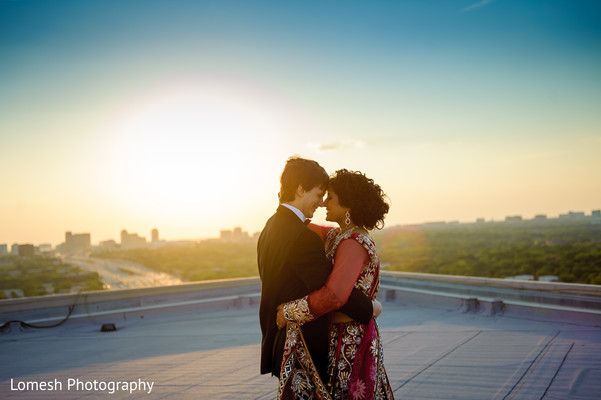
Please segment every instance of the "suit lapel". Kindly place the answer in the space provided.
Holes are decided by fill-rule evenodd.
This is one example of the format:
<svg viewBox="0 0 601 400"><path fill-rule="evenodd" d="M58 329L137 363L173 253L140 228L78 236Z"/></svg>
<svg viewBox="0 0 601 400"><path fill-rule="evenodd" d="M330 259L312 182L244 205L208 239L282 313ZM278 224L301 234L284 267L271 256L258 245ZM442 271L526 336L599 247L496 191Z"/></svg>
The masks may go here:
<svg viewBox="0 0 601 400"><path fill-rule="evenodd" d="M291 210L284 206L280 204L277 209L276 212L287 219L289 219L293 222L297 222L302 225L304 225L303 223L297 215Z"/></svg>

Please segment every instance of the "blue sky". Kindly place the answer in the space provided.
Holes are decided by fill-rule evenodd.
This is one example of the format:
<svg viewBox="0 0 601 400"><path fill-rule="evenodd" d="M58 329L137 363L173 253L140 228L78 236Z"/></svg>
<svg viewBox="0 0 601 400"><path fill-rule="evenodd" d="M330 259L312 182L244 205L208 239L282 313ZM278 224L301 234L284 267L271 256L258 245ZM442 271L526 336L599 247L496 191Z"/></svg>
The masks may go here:
<svg viewBox="0 0 601 400"><path fill-rule="evenodd" d="M257 1L0 1L0 166L5 182L0 214L7 223L0 226L0 242L60 242L65 230L92 232L93 241L116 237L122 228L147 234L156 225L167 238L216 236L220 229L237 226L256 232L273 210L278 176L286 158L294 153L318 160L329 172L342 167L362 170L382 184L393 202L388 225L443 220L503 219L505 215L545 213L551 216L574 209L588 212L601 208L601 185L595 184L601 146L601 5L594 1L317 1L295 2Z"/></svg>

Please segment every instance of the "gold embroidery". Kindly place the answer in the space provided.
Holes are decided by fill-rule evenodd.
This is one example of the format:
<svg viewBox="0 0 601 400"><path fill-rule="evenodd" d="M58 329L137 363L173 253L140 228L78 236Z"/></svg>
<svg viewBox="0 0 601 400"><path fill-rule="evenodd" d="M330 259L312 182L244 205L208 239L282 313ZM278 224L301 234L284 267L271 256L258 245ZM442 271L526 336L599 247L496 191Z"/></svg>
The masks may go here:
<svg viewBox="0 0 601 400"><path fill-rule="evenodd" d="M311 312L308 305L308 296L286 303L283 308L284 316L287 320L291 322L295 322L300 325L302 325L315 319L315 316Z"/></svg>
<svg viewBox="0 0 601 400"><path fill-rule="evenodd" d="M278 400L283 398L286 385L290 381L290 388L295 394L297 398L306 398L320 400L332 400L316 369L310 355L307 350L305 341L299 326L293 322L289 322L287 328L287 336L285 346L284 355L280 375L278 393ZM308 394L310 397L303 397Z"/></svg>
<svg viewBox="0 0 601 400"><path fill-rule="evenodd" d="M369 256L369 263L365 265L355 285L355 287L361 290L372 299L376 298L379 285L379 273L380 265L375 244L369 235L367 234L350 230L340 233L340 228L334 228L327 233L325 244L327 256L333 263L337 248L342 241L346 239L352 239L357 241L367 252Z"/></svg>

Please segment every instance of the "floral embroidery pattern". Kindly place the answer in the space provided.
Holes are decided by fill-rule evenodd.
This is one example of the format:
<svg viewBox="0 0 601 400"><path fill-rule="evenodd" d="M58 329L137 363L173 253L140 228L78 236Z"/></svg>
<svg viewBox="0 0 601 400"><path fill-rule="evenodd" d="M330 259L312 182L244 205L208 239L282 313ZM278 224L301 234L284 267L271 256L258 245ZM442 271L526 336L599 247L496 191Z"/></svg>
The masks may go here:
<svg viewBox="0 0 601 400"><path fill-rule="evenodd" d="M379 340L376 339L372 340L371 348L370 349L373 356L373 357L377 357L378 353L378 341Z"/></svg>
<svg viewBox="0 0 601 400"><path fill-rule="evenodd" d="M333 399L345 399L350 389L349 385L354 362L356 358L358 345L361 343L361 339L363 335L365 326L357 322L351 322L347 323L334 324L330 330L329 360L335 360L330 369L330 374L333 382L329 382Z"/></svg>
<svg viewBox="0 0 601 400"><path fill-rule="evenodd" d="M351 398L354 400L360 400L365 398L366 391L366 387L365 383L361 380L359 379L352 383L350 389L349 387L351 394Z"/></svg>
<svg viewBox="0 0 601 400"><path fill-rule="evenodd" d="M278 400L289 397L285 393L293 392L295 399L302 400L332 400L317 371L309 353L300 326L293 322L287 324L287 333L282 363L280 373L278 393Z"/></svg>
<svg viewBox="0 0 601 400"><path fill-rule="evenodd" d="M354 400L393 399L393 394L387 378L382 356L382 346L376 322L372 320L369 325L363 325L355 321L346 323L335 324L331 326L330 333L329 359L332 360L330 368L331 379L329 383L332 399L340 400L349 398ZM338 246L342 241L347 239L356 240L367 252L369 256L369 261L363 268L355 285L360 290L372 299L376 298L379 287L379 275L380 265L375 245L373 241L368 235L351 230L341 233L339 228L330 230L326 237L326 255L333 263Z"/></svg>
<svg viewBox="0 0 601 400"><path fill-rule="evenodd" d="M302 325L315 319L315 317L310 311L308 303L308 296L286 303L283 308L284 315L286 319L291 322L295 322L300 325Z"/></svg>
<svg viewBox="0 0 601 400"><path fill-rule="evenodd" d="M330 325L330 333L328 357L330 361L329 378L326 386L319 376L306 346L300 326L311 317L306 297L297 301L288 303L284 308L286 319L293 322L288 323L284 354L281 368L278 395L278 399L289 398L309 400L351 399L356 400L388 400L394 398L384 367L382 345L377 325L373 318L367 326L355 321ZM375 299L379 288L379 273L380 265L374 242L368 235L351 230L341 233L339 228L328 231L325 243L327 256L333 263L338 245L345 239L356 240L368 252L369 260L364 266L354 286L362 291L371 299Z"/></svg>
<svg viewBox="0 0 601 400"><path fill-rule="evenodd" d="M379 275L380 265L375 244L371 238L366 234L349 230L340 234L340 227L329 231L326 236L325 243L326 255L333 264L338 245L344 240L349 239L355 240L364 247L369 256L369 263L365 265L355 285L357 289L361 290L372 299L376 298L379 285Z"/></svg>
<svg viewBox="0 0 601 400"><path fill-rule="evenodd" d="M310 380L304 370L295 370L292 380L291 386L292 390L295 394L295 398L300 398L304 399L306 398L310 398L313 387Z"/></svg>
<svg viewBox="0 0 601 400"><path fill-rule="evenodd" d="M365 274L358 280L357 285L361 290L365 292L369 292L370 289L373 282L374 276L371 274Z"/></svg>

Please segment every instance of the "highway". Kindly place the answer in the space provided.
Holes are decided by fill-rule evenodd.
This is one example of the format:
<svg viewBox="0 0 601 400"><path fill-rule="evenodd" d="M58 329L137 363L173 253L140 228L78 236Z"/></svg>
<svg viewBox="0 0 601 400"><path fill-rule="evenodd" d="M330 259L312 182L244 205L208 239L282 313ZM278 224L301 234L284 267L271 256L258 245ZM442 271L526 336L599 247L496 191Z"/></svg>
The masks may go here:
<svg viewBox="0 0 601 400"><path fill-rule="evenodd" d="M82 256L69 256L64 259L65 262L79 267L87 271L96 272L99 274L107 289L138 288L177 285L183 282L179 279L166 273L154 271L140 264L124 260L108 259L98 259Z"/></svg>

